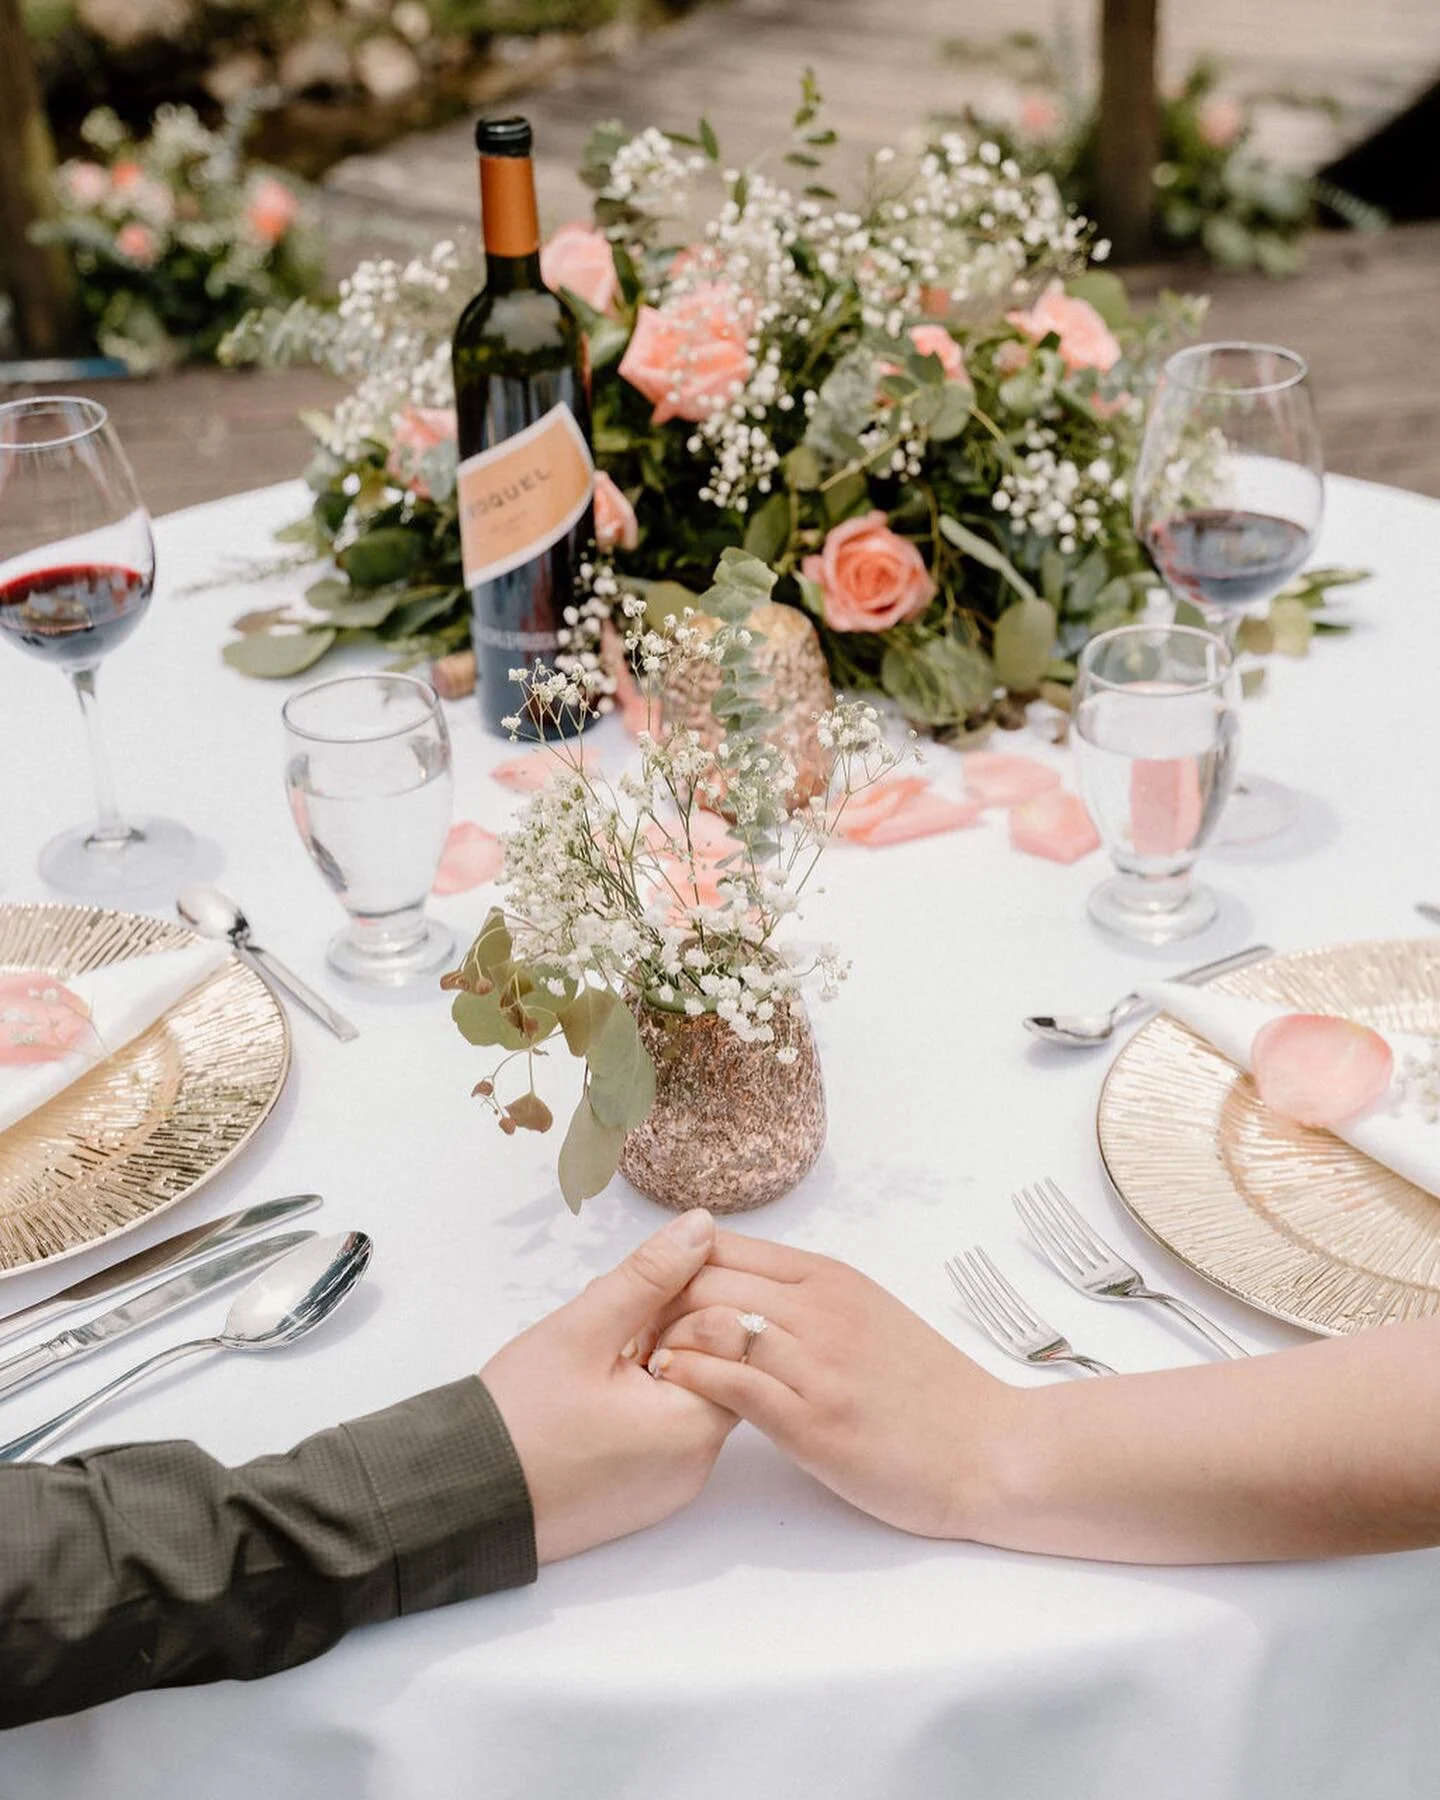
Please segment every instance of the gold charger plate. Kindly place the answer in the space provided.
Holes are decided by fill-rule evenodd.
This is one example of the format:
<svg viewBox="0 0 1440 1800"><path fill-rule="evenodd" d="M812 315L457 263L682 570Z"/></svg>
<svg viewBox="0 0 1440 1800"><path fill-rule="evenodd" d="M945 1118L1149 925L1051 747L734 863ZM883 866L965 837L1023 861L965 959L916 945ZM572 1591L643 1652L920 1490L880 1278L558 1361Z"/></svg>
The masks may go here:
<svg viewBox="0 0 1440 1800"><path fill-rule="evenodd" d="M1101 1151L1110 1180L1139 1223L1186 1264L1228 1292L1273 1315L1318 1333L1347 1333L1440 1310L1440 1201L1329 1134L1285 1121L1261 1105L1253 1081L1181 1024L1162 1014L1139 1031L1115 1060L1101 1092L1097 1124ZM1440 938L1343 945L1282 955L1215 981L1215 989L1307 1010L1341 1014L1375 1027L1440 1036Z"/></svg>
<svg viewBox="0 0 1440 1800"><path fill-rule="evenodd" d="M272 1109L282 1089L290 1061L289 1028L283 1012L264 982L235 957L138 1038L4 1132L0 1132L0 1277L60 1259L121 1234L184 1198L237 1154ZM194 944L197 935L177 923L85 905L0 905L0 971L45 970L62 979L106 965Z"/></svg>

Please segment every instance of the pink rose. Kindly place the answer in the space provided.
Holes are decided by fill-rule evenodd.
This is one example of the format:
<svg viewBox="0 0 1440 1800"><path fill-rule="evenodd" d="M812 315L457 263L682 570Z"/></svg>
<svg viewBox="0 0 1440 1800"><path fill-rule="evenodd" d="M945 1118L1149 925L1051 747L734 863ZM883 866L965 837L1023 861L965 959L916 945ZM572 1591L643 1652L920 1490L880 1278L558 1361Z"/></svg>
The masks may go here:
<svg viewBox="0 0 1440 1800"><path fill-rule="evenodd" d="M432 496L420 466L426 454L442 445L455 442L458 433L454 409L405 406L397 417L386 465L388 472L407 484L410 490L422 500Z"/></svg>
<svg viewBox="0 0 1440 1800"><path fill-rule="evenodd" d="M1029 346L1014 340L1008 340L1000 344L995 354L994 363L996 372L1003 377L1014 375L1027 366L1030 360L1031 351Z"/></svg>
<svg viewBox="0 0 1440 1800"><path fill-rule="evenodd" d="M1121 357L1120 346L1095 308L1085 300L1067 295L1060 280L1054 280L1050 284L1031 310L1006 313L1007 322L1036 343L1051 333L1058 335L1062 360L1070 374L1085 368L1108 372Z"/></svg>
<svg viewBox="0 0 1440 1800"><path fill-rule="evenodd" d="M594 519L596 544L601 550L609 550L618 546L627 550L635 550L638 540L638 525L636 515L630 501L606 472L597 470L595 475L594 496Z"/></svg>
<svg viewBox="0 0 1440 1800"><path fill-rule="evenodd" d="M156 262L161 246L156 233L148 226L132 220L122 227L116 236L116 247L120 254L141 267L150 267Z"/></svg>
<svg viewBox="0 0 1440 1800"><path fill-rule="evenodd" d="M697 422L729 404L751 375L754 360L745 343L745 330L738 317L732 290L726 284L706 284L667 302L661 309L641 306L630 342L619 366L619 373L655 405L651 421L658 426L675 417Z"/></svg>
<svg viewBox="0 0 1440 1800"><path fill-rule="evenodd" d="M595 311L602 314L610 311L618 292L618 278L610 243L598 230L579 222L572 222L559 228L541 249L541 272L545 284L553 290L568 289Z"/></svg>
<svg viewBox="0 0 1440 1800"><path fill-rule="evenodd" d="M78 160L65 163L61 172L67 196L72 203L84 207L96 207L109 188L109 176L101 165L92 161Z"/></svg>
<svg viewBox="0 0 1440 1800"><path fill-rule="evenodd" d="M1239 102L1230 96L1212 95L1205 99L1198 110L1197 129L1202 140L1212 149L1228 149L1241 134L1245 123L1244 111Z"/></svg>
<svg viewBox="0 0 1440 1800"><path fill-rule="evenodd" d="M292 189L274 177L263 176L252 186L245 208L246 223L252 235L263 244L274 246L284 237L300 210L300 203Z"/></svg>
<svg viewBox="0 0 1440 1800"><path fill-rule="evenodd" d="M908 335L918 354L936 356L941 363L946 380L971 385L961 347L946 329L938 324L922 324L911 328Z"/></svg>
<svg viewBox="0 0 1440 1800"><path fill-rule="evenodd" d="M1030 91L1021 98L1018 120L1019 130L1029 138L1044 139L1054 134L1060 123L1060 109L1054 98L1044 92Z"/></svg>
<svg viewBox="0 0 1440 1800"><path fill-rule="evenodd" d="M952 297L949 289L941 286L927 284L920 289L920 309L927 318L942 320L948 317L952 302Z"/></svg>
<svg viewBox="0 0 1440 1800"><path fill-rule="evenodd" d="M805 577L820 587L823 595L823 615L827 626L836 631L883 631L922 612L934 597L936 587L916 546L889 529L885 513L877 510L835 526L827 535L820 555L806 556L801 569Z"/></svg>

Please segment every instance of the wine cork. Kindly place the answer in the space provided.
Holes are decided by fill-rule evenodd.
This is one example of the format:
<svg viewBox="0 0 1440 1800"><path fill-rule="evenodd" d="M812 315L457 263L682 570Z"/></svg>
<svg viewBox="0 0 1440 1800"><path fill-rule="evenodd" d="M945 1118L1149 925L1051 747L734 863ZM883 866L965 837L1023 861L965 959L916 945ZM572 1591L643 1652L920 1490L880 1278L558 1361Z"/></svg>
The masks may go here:
<svg viewBox="0 0 1440 1800"><path fill-rule="evenodd" d="M476 682L476 660L472 650L453 652L437 660L432 667L432 684L437 694L444 700L457 700L473 694Z"/></svg>

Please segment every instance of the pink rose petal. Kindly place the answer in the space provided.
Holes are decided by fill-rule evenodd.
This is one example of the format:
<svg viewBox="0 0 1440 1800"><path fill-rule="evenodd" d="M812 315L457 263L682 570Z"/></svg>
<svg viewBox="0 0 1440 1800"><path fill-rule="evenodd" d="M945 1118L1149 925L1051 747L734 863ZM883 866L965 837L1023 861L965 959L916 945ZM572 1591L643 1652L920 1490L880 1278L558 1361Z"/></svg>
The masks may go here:
<svg viewBox="0 0 1440 1800"><path fill-rule="evenodd" d="M495 766L490 772L493 779L515 792L525 794L538 791L554 773L574 770L577 759L582 767L589 768L589 753L572 739L560 745L546 745L507 760Z"/></svg>
<svg viewBox="0 0 1440 1800"><path fill-rule="evenodd" d="M863 841L876 824L889 817L907 801L925 792L930 787L926 776L889 776L842 803L834 800L831 807L831 827L834 835L842 840Z"/></svg>
<svg viewBox="0 0 1440 1800"><path fill-rule="evenodd" d="M986 806L1014 807L1045 791L1058 788L1061 778L1056 770L1032 758L1021 755L973 751L965 754L963 765L967 795Z"/></svg>
<svg viewBox="0 0 1440 1800"><path fill-rule="evenodd" d="M448 833L432 890L439 896L464 892L496 878L504 865L504 849L500 839L473 822L463 821L454 825Z"/></svg>
<svg viewBox="0 0 1440 1800"><path fill-rule="evenodd" d="M873 822L861 832L851 834L852 840L870 847L882 847L971 826L980 820L985 808L973 800L954 801L931 791L905 799L885 816Z"/></svg>
<svg viewBox="0 0 1440 1800"><path fill-rule="evenodd" d="M1382 1094L1390 1083L1394 1053L1381 1033L1344 1018L1313 1014L1292 1014L1270 1021L1256 1033L1251 1050L1252 1072L1262 1100L1269 1108L1305 1126L1328 1128L1355 1117Z"/></svg>
<svg viewBox="0 0 1440 1800"><path fill-rule="evenodd" d="M1161 857L1174 856L1192 848L1204 817L1197 759L1190 757L1169 759L1139 759L1132 763L1130 804L1132 844L1137 855Z"/></svg>
<svg viewBox="0 0 1440 1800"><path fill-rule="evenodd" d="M0 975L0 1066L27 1066L60 1060L95 1037L87 1003L49 974L42 971Z"/></svg>
<svg viewBox="0 0 1440 1800"><path fill-rule="evenodd" d="M1099 847L1100 840L1082 800L1064 790L1056 789L1038 794L1010 811L1010 840L1013 848L1062 863L1072 863Z"/></svg>

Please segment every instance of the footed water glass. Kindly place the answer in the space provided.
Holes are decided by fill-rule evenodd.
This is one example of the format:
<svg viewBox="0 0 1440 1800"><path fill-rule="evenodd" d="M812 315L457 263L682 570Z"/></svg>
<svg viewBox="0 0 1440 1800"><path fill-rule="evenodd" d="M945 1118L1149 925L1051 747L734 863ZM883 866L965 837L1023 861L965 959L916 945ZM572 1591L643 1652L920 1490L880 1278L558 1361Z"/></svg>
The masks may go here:
<svg viewBox="0 0 1440 1800"><path fill-rule="evenodd" d="M454 934L424 913L450 825L453 795L451 744L435 691L416 677L390 673L346 676L324 681L291 697L282 708L287 741L286 788L295 825L313 862L350 917L350 923L328 944L327 961L342 976L373 985L400 986L446 966L454 949Z"/></svg>
<svg viewBox="0 0 1440 1800"><path fill-rule="evenodd" d="M1112 629L1089 642L1080 659L1073 700L1077 773L1083 797L1118 873L1093 891L1087 904L1091 917L1105 929L1138 941L1160 945L1202 931L1219 913L1215 894L1192 880L1197 856L1215 828L1234 780L1239 733L1240 689L1231 651L1219 637L1194 627L1140 625Z"/></svg>

